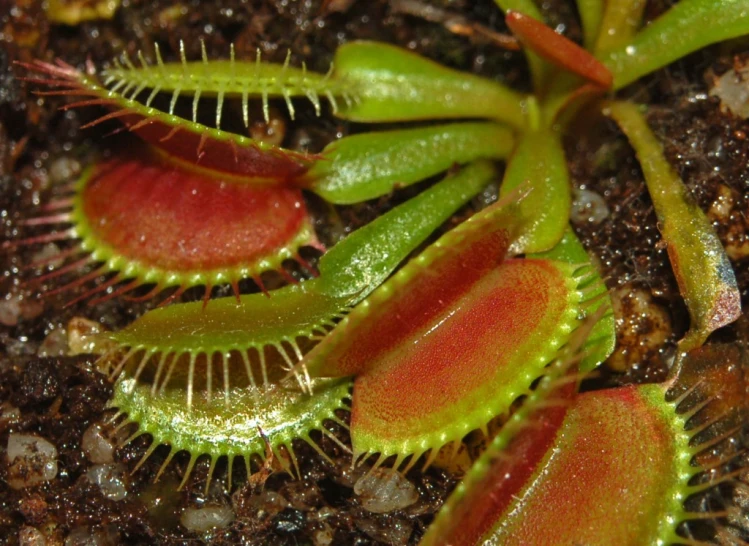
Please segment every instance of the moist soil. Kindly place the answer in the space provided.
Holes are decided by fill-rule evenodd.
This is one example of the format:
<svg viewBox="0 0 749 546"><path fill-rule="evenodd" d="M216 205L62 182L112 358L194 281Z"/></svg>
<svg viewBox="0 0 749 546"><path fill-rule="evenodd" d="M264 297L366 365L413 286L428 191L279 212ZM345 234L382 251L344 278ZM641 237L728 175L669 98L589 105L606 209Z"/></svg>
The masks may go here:
<svg viewBox="0 0 749 546"><path fill-rule="evenodd" d="M382 514L367 511L354 493L350 456L327 438L317 438L333 464L322 461L305 443L295 445L303 473L300 481L274 472L263 485L249 485L244 476L235 476L234 490L227 490L221 463L209 491L203 491L208 463L200 462L183 491L176 490L189 457L178 454L155 485L152 481L168 450L158 449L137 472L130 474L150 443L144 436L115 451L113 463L127 492L122 500L113 500L89 476L93 463L82 445L83 432L112 415L105 408L113 388L95 368L95 356L66 357L66 329L71 318L84 317L112 329L121 328L155 304L111 301L93 307L80 303L65 307L75 294L36 297L60 284L30 284L35 274L23 266L39 256L40 247L21 247L0 251L0 327L0 544L59 544L415 544L460 476L451 467L407 474L420 499L409 507ZM338 45L354 39L379 40L411 49L442 63L526 89L528 80L521 53L506 51L478 36L457 36L438 23L394 12L395 2L301 0L188 2L125 1L111 20L87 21L71 27L50 22L40 0L0 1L0 240L9 241L46 232L22 227L19 220L29 217L64 183L74 179L95 153L105 154L121 141L102 138L111 128L79 129L98 115L96 109L58 112L62 100L41 100L13 62L60 58L80 68L87 60L100 67L122 52L150 51L157 41L166 60L174 60L184 39L189 59L199 58L202 37L211 58L227 57L230 42L248 59L258 47L266 60L282 62L290 49L292 63L325 72ZM592 113L576 126L565 142L577 198L571 223L614 292L619 346L599 377L587 388L663 380L676 343L689 325L638 164L628 143L611 123ZM665 145L666 154L716 228L733 261L744 305L749 304L749 145L746 122L722 111L719 100L709 95L711 81L740 61L741 43L700 51L626 89L622 94L649 106L649 122ZM10 488L6 447L10 433L36 434L57 447L57 474L53 480L21 489ZM326 115L317 119L311 107L299 106L296 122L289 121L281 108L275 109L285 146L315 152L337 137L367 129ZM332 208L309 197L322 241L329 244L422 189L427 182L395 195L356 206ZM179 520L186 508L230 506L235 519L223 529L205 533L188 530ZM500 14L491 0L432 2L497 32L506 32ZM580 37L573 7L557 0L543 3L550 23L573 39ZM745 346L749 323L746 318L716 334L711 341ZM451 222L451 226L496 198L497 186L489 188ZM668 7L662 2L649 2L647 15L653 18ZM45 250L54 253L67 248L64 241ZM199 298L201 291L187 292L182 299ZM342 427L337 433L344 443L349 441ZM229 294L220 287L213 296Z"/></svg>

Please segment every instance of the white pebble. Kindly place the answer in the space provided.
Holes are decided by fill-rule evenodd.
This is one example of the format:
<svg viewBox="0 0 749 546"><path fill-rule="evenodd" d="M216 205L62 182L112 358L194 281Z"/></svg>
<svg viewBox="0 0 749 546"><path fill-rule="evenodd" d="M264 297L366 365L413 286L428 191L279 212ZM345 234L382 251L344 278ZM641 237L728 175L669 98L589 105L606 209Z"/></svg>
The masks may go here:
<svg viewBox="0 0 749 546"><path fill-rule="evenodd" d="M204 532L214 529L221 529L225 528L234 521L235 515L232 509L227 506L207 506L202 508L189 508L185 509L181 516L180 521L183 526L191 531Z"/></svg>
<svg viewBox="0 0 749 546"><path fill-rule="evenodd" d="M19 546L44 546L47 544L43 534L37 529L33 527L24 527L19 531L18 538L18 542Z"/></svg>
<svg viewBox="0 0 749 546"><path fill-rule="evenodd" d="M101 340L96 341L96 335L106 330L100 323L80 317L74 317L68 322L67 329L67 334L68 356L75 356L81 354L90 354L96 352L105 353L110 347L101 344Z"/></svg>
<svg viewBox="0 0 749 546"><path fill-rule="evenodd" d="M37 355L42 358L66 356L68 350L67 333L63 328L55 328L48 334L38 348Z"/></svg>
<svg viewBox="0 0 749 546"><path fill-rule="evenodd" d="M114 460L113 455L115 446L111 439L106 435L104 427L99 423L94 423L87 428L82 437L82 447L87 458L93 463L101 464L110 463Z"/></svg>
<svg viewBox="0 0 749 546"><path fill-rule="evenodd" d="M89 468L85 476L93 483L98 485L103 495L109 499L115 501L123 500L127 495L127 489L125 481L125 467L121 464L98 464Z"/></svg>
<svg viewBox="0 0 749 546"><path fill-rule="evenodd" d="M334 532L327 523L323 523L323 529L316 532L313 536L314 546L328 546L333 544Z"/></svg>
<svg viewBox="0 0 749 546"><path fill-rule="evenodd" d="M11 298L0 301L0 324L10 327L17 325L21 312L21 299L16 296L9 296Z"/></svg>
<svg viewBox="0 0 749 546"><path fill-rule="evenodd" d="M573 201L571 209L570 218L572 222L577 225L584 225L589 224L594 225L598 225L610 215L610 211L603 197L599 193L584 189L573 189Z"/></svg>
<svg viewBox="0 0 749 546"><path fill-rule="evenodd" d="M417 501L419 497L415 486L399 473L390 469L378 468L365 475L357 481L354 487L354 491L360 498L363 508L374 513L385 513L404 508L409 506Z"/></svg>
<svg viewBox="0 0 749 546"><path fill-rule="evenodd" d="M57 474L57 451L55 446L45 439L34 435L10 434L7 446L7 456L9 464L8 475L8 484L15 489L21 489L42 482L52 480Z"/></svg>
<svg viewBox="0 0 749 546"><path fill-rule="evenodd" d="M67 157L62 157L53 161L49 168L49 173L51 181L56 184L62 183L72 179L81 172L81 165L77 160Z"/></svg>
<svg viewBox="0 0 749 546"><path fill-rule="evenodd" d="M65 540L65 546L108 546L119 543L119 534L114 526L110 525L101 529L85 527L78 527L73 529Z"/></svg>
<svg viewBox="0 0 749 546"><path fill-rule="evenodd" d="M749 69L742 67L738 72L732 69L724 74L714 82L714 85L710 91L710 95L718 96L721 102L722 108L730 111L737 116L744 118L749 117Z"/></svg>

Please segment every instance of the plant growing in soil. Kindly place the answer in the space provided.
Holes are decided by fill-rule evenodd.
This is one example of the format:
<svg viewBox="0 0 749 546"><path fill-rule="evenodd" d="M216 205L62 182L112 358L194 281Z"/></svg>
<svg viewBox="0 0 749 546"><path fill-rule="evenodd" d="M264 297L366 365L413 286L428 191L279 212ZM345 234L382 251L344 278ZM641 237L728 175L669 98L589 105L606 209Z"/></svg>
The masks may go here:
<svg viewBox="0 0 749 546"><path fill-rule="evenodd" d="M61 274L93 261L106 264L64 287L69 289L108 272L113 275L83 297L110 290L104 298L122 295L147 283L163 288L206 285L204 303L178 304L147 313L123 331L100 336L94 341L117 383L113 406L141 428L131 438L147 433L154 438L139 467L161 442L172 446L159 474L179 449L191 452L183 485L200 455L210 455L209 483L217 460L243 457L250 473L252 459L270 455L291 472L300 473L291 443L294 438L310 439L310 430L325 430L323 420L340 421L334 414L347 390L345 379L323 383L313 377L354 377L351 428L354 459L379 453L373 469L388 461L407 472L427 452L427 467L446 444L458 445L466 434L506 415L519 397L528 396L529 409L520 407L493 445L490 456L516 456L508 447L535 419L537 401L565 382L553 361L576 362L584 373L601 363L613 349L613 324L604 287L568 223L571 191L561 135L590 110L609 112L630 139L641 162L677 279L691 318L691 329L679 346L673 377L678 377L685 356L700 347L711 332L737 319L740 313L739 291L729 262L705 215L692 203L636 105L616 101L612 92L704 45L749 33L746 2L685 0L640 31L642 3L579 2L586 51L540 23L540 14L531 2L498 2L507 12L507 24L526 48L534 92L526 96L494 82L452 71L392 46L362 42L342 46L328 75L257 62L215 61L164 63L156 49L157 63L136 68L129 61L102 74L103 81L64 65L34 64L30 67L48 75L38 82L54 88L44 94L85 97L65 108L99 105L114 109L92 124L116 118L146 142L147 154L100 162L75 190L72 213L43 216L29 223L74 222L70 235L83 238L75 251L91 254L60 269ZM136 248L118 233L137 232L160 240L161 224L149 225L141 211L170 209L184 231L199 230L185 201L169 199L191 182L212 198L228 184L227 203L248 199L260 204L255 192L268 191L275 210L283 192L294 192L289 210L303 227L284 231L280 239L261 233L250 251L240 245L212 257L212 240L198 247L196 265L174 251L176 243ZM456 123L357 135L334 142L318 155L302 155L220 131L224 100L240 97L246 125L249 97L258 97L267 122L269 97L282 97L294 118L293 96L306 96L319 114L324 96L338 117L370 123L480 117L492 122ZM320 277L263 294L239 295L238 280L259 277L266 268L278 269L300 244L317 244L304 212L300 189L311 190L332 203L352 203L382 195L450 168L455 162L469 166L336 244L319 262ZM679 401L665 408L652 385L627 396L654 402L636 419L639 426L671 411L664 427L677 430L662 468L680 478L664 488L679 488L666 532L654 519L632 540L677 541L679 525L693 517L683 506L685 498L721 481L722 477L697 488L686 483L708 466L689 466L701 449L687 447L686 418L678 416ZM494 170L485 160L507 158L500 204L481 212L440 239L382 284L408 253L491 179ZM619 394L611 391L579 396L569 387L570 414L612 415L605 405ZM245 209L209 220L232 242L245 238ZM215 130L198 122L201 97L216 95ZM562 411L544 445L573 436ZM174 107L183 92L192 95L192 122L176 116ZM213 284L231 283L238 298L219 298L206 305ZM131 201L115 203L118 184L135 184ZM480 509L484 499L463 494L464 510ZM159 93L172 93L165 113L152 106ZM279 422L259 418L279 405L285 409ZM637 461L628 485L652 470ZM251 417L230 408L260 403ZM581 353L573 360L567 347L578 336ZM157 199L141 190L147 180L158 186ZM214 383L223 386L223 400L212 399ZM135 173L149 173L151 178L121 181ZM596 537L608 533L605 521L593 531ZM288 225L276 213L267 225ZM103 231L96 226L116 225L114 237ZM58 234L33 238L27 242L51 241ZM613 430L623 417L611 417ZM150 88L144 104L137 101Z"/></svg>

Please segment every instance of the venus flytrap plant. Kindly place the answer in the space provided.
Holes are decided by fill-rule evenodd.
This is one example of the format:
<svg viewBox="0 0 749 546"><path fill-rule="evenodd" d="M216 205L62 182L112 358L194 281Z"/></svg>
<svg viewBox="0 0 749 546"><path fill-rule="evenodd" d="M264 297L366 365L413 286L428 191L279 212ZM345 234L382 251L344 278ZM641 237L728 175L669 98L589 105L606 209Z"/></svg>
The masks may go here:
<svg viewBox="0 0 749 546"><path fill-rule="evenodd" d="M706 466L689 466L689 459L701 450L688 446L704 429L692 429L678 402L663 402L667 384L582 394L568 411L554 412L556 387L565 386L565 400L575 396L553 363L585 343L579 358L583 371L597 366L613 350L614 326L603 284L569 226L570 182L562 140L573 119L587 110L599 111L597 99L704 45L749 33L746 0L684 0L641 31L642 2L580 0L586 50L549 29L531 0L498 0L512 29L526 47L534 93L525 96L495 82L451 70L393 46L361 41L341 46L328 75L259 62L213 61L163 63L157 49L155 64L115 66L98 78L63 65L32 64L51 78L39 82L56 89L44 93L84 98L66 108L99 105L113 109L92 124L116 119L187 172L241 178L243 186L313 191L332 203L352 203L380 196L476 158L508 159L501 191L506 205L478 213L385 281L406 255L493 177L493 169L478 161L349 236L320 259L320 277L274 291L270 299L258 294L215 300L205 309L198 303L177 305L150 312L123 330L97 339L113 376L120 376L113 405L153 440L145 458L162 442L173 446L168 459L180 449L191 452L186 479L200 454L209 455L212 471L219 456L262 458L264 430L275 455L296 465L290 441L326 427L349 387L346 379L321 382L316 376L354 377L351 430L355 458L379 452L375 467L390 458L409 469L428 451L427 465L445 443L458 443L466 433L505 413L523 395L529 400L509 421L487 458L507 453L512 468L516 436L535 456L513 491L529 485L529 473L557 463L544 459L556 443L561 467L592 468L588 437L602 436L610 448L621 435L638 440L609 450L621 484L651 501L652 515L640 518L630 494L624 508L633 525L570 526L570 540L590 531L590 542L613 532L623 545L676 540L676 525L693 517L683 509L682 498L703 488L687 482ZM707 260L710 282L701 292L692 272L678 275L694 328L679 348L684 351L700 345L710 331L734 320L739 310L735 279L705 219L680 196L679 180L669 171L653 139L627 106L611 108L639 154L652 193L665 189L670 196L658 211L664 234L676 270L692 271ZM339 118L370 122L488 119L355 135L329 144L321 154L301 154L219 130L225 100L241 99L244 122L248 124L250 98L260 99L266 120L270 98L283 98L293 119L295 97L307 97L319 115L324 97ZM523 541L525 530L512 514L526 512L556 532L555 515L544 509L561 505L579 484L564 480L574 473L551 469L544 490L552 496L535 504L507 496L514 509L490 513L492 529ZM556 415L554 431L546 427L542 447L522 438L545 410ZM197 123L201 97L216 96L216 129ZM611 493L595 468L588 473L598 495L581 500L590 504ZM455 531L461 523L449 506L425 542L441 536L445 517ZM192 122L176 116L176 103L183 94L192 99ZM161 93L172 95L167 112L156 110L154 98ZM640 422L659 440L643 446ZM654 470L635 458L653 450ZM483 504L479 494L465 502L469 513ZM708 259L687 247L696 236ZM234 402L253 407L252 414L231 411ZM223 400L213 398L214 384L223 387ZM284 410L274 418L267 410L276 404ZM521 184L531 189L515 204Z"/></svg>

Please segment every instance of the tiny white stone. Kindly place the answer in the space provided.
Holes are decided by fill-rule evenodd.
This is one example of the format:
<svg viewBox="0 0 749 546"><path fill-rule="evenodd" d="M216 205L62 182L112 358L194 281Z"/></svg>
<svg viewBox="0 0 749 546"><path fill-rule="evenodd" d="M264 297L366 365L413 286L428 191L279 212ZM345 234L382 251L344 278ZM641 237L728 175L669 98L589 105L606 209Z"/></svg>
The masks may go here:
<svg viewBox="0 0 749 546"><path fill-rule="evenodd" d="M367 510L374 513L386 513L394 510L406 508L417 501L419 497L415 485L393 469L378 468L360 478L354 486L354 493L359 496L363 507Z"/></svg>
<svg viewBox="0 0 749 546"><path fill-rule="evenodd" d="M207 506L202 508L189 508L185 509L181 516L180 521L183 526L191 531L204 532L214 529L221 529L225 528L234 521L235 515L232 509L227 506Z"/></svg>
<svg viewBox="0 0 749 546"><path fill-rule="evenodd" d="M45 481L53 480L57 473L57 451L55 446L45 439L37 436L13 433L8 436L7 455L9 464L8 475L8 484L15 489L21 489Z"/></svg>

